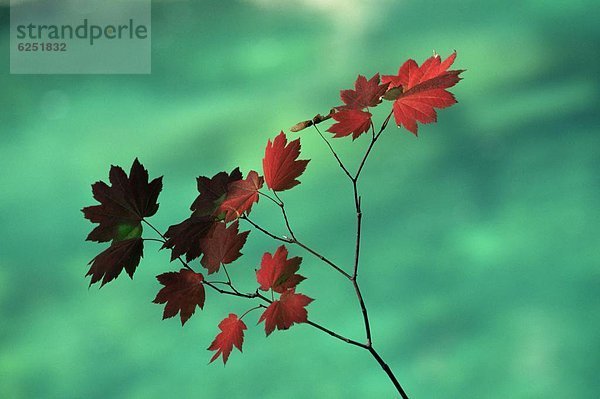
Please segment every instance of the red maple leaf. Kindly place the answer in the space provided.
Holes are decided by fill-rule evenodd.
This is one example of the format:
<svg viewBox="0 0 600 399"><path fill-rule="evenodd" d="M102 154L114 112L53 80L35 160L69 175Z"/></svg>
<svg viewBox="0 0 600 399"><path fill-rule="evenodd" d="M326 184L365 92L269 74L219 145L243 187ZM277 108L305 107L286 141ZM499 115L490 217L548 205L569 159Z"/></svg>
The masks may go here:
<svg viewBox="0 0 600 399"><path fill-rule="evenodd" d="M162 247L171 249L171 261L184 254L188 262L199 257L202 253L200 243L206 236L209 232L214 221L213 216L195 216L193 213L192 216L180 223L169 227L165 233L166 241Z"/></svg>
<svg viewBox="0 0 600 399"><path fill-rule="evenodd" d="M302 294L296 294L294 289L290 289L283 293L278 301L273 301L260 317L259 322L265 321L265 330L267 337L276 328L280 330L284 330L289 328L295 323L302 323L307 321L307 310L304 308L314 300Z"/></svg>
<svg viewBox="0 0 600 399"><path fill-rule="evenodd" d="M222 355L223 362L225 365L234 346L238 348L241 353L244 336L244 332L247 328L245 324L234 314L232 312L229 316L221 321L218 326L221 331L216 337L207 350L217 351L210 360L210 363L217 359L219 355Z"/></svg>
<svg viewBox="0 0 600 399"><path fill-rule="evenodd" d="M85 277L91 276L90 286L102 279L101 287L107 283L117 278L124 268L131 279L132 278L143 254L143 240L139 237L118 241L114 240L109 247L98 255L90 262L91 266Z"/></svg>
<svg viewBox="0 0 600 399"><path fill-rule="evenodd" d="M384 95L388 88L388 83L386 82L380 85L380 78L379 74L375 74L371 79L367 80L365 76L359 75L358 76L355 82L355 90L343 90L340 92L340 96L345 105L336 108L341 110L346 109L352 109L361 110L365 108L377 106L381 101L381 97Z"/></svg>
<svg viewBox="0 0 600 399"><path fill-rule="evenodd" d="M143 218L153 216L157 211L159 206L157 202L158 195L162 189L162 176L149 182L148 172L136 157L133 163L128 177L121 167L112 165L109 174L110 186L100 180L92 185L93 196L101 204L86 207L82 209L85 218L89 219L92 223L99 223L88 236L86 240L105 242L118 238L122 225L134 227L141 227L140 223Z"/></svg>
<svg viewBox="0 0 600 399"><path fill-rule="evenodd" d="M191 210L198 216L204 216L213 215L217 208L221 205L227 194L229 184L235 181L242 180L242 175L239 168L235 168L230 174L223 172L219 172L211 178L204 176L197 177L197 187L200 194L196 199L191 206Z"/></svg>
<svg viewBox="0 0 600 399"><path fill-rule="evenodd" d="M453 86L462 78L458 77L463 70L448 70L456 58L455 52L443 61L437 54L429 58L419 67L417 63L411 59L405 62L400 68L397 75L393 76L387 75L382 77L382 81L389 84L389 88L402 87L402 91L393 103L393 111L397 126L401 125L417 136L418 130L417 122L424 123L429 123L437 121L437 115L435 108L446 108L456 103L455 97L445 89Z"/></svg>
<svg viewBox="0 0 600 399"><path fill-rule="evenodd" d="M200 246L203 256L201 263L204 267L208 269L208 275L218 271L221 264L228 264L236 260L242 255L240 252L246 241L249 231L238 233L238 222L236 221L227 227L225 222L214 223L206 237L200 240Z"/></svg>
<svg viewBox="0 0 600 399"><path fill-rule="evenodd" d="M186 269L182 269L178 272L168 272L157 276L158 281L164 286L158 293L153 302L157 304L166 304L163 314L163 319L173 317L179 312L182 325L194 314L196 306L203 308L205 300L205 290L203 284L203 275Z"/></svg>
<svg viewBox="0 0 600 399"><path fill-rule="evenodd" d="M338 122L329 127L328 131L335 134L333 137L337 138L347 136L352 134L353 141L362 134L368 131L371 125L371 120L372 114L368 112L355 109L351 109L349 110L343 110L335 113L331 116Z"/></svg>
<svg viewBox="0 0 600 399"><path fill-rule="evenodd" d="M305 170L309 160L298 160L301 146L299 138L288 143L286 135L282 131L273 141L269 140L267 144L263 161L263 168L266 185L273 191L285 191L301 183L297 179Z"/></svg>
<svg viewBox="0 0 600 399"><path fill-rule="evenodd" d="M225 212L225 222L233 221L245 213L249 213L253 204L259 201L259 196L258 191L262 187L264 179L254 171L250 171L245 180L234 181L228 185L228 192L225 199L216 212Z"/></svg>
<svg viewBox="0 0 600 399"><path fill-rule="evenodd" d="M256 272L257 280L260 285L260 289L266 291L273 289L275 292L282 293L288 289L295 287L306 278L295 273L299 270L300 264L302 260L299 256L287 259L288 251L284 245L278 247L274 254L266 253L263 255L260 269Z"/></svg>

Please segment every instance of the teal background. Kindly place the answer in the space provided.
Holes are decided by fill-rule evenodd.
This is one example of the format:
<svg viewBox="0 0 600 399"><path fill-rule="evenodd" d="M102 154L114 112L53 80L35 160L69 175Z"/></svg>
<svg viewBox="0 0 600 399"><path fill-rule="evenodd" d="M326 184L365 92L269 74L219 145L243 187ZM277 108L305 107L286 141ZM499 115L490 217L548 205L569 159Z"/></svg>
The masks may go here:
<svg viewBox="0 0 600 399"><path fill-rule="evenodd" d="M194 177L239 167L259 169L266 141L283 129L339 104L338 90L351 87L357 74L392 73L409 57L421 62L435 50L444 56L457 49L456 67L468 70L454 90L460 104L439 112L439 123L420 127L420 138L391 126L373 152L363 180L364 238L360 279L371 317L375 344L413 399L448 398L596 398L600 389L599 288L599 177L599 30L596 1L468 1L257 0L238 2L154 2L153 7L153 73L148 76L8 75L9 9L5 0L0 11L0 237L0 398L395 398L392 385L368 353L335 340L303 324L265 338L262 326L253 326L258 314L250 314L243 355L235 351L225 369L219 361L209 365L208 347L222 318L251 306L243 300L208 294L206 306L183 329L177 319L161 321L162 308L150 303L159 288L154 276L179 267L149 242L133 283L125 274L100 290L88 287L86 263L105 246L83 241L91 227L79 210L92 202L90 183L107 177L110 163L128 167L137 155L153 176L165 175L160 209L153 222L162 229L185 218L196 193ZM350 186L313 130L301 132L304 157L312 159L299 187L283 194L299 238L346 266L352 259L354 221ZM305 256L301 271L309 278L298 289L317 300L308 307L311 318L355 339L364 337L360 314L350 285L297 247L290 253ZM263 252L275 250L277 243L253 231L241 259L229 268L242 289L254 290L253 274ZM262 224L283 234L281 219L269 202L261 200L252 216ZM355 166L368 138L333 142L348 163Z"/></svg>

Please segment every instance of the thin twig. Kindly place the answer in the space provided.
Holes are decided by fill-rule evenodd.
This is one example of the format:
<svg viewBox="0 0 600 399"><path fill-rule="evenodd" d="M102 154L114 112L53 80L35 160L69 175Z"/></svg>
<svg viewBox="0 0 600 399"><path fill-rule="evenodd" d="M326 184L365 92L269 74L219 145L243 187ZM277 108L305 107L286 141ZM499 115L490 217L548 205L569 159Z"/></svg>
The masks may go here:
<svg viewBox="0 0 600 399"><path fill-rule="evenodd" d="M330 266L345 277L345 278L350 279L351 279L351 275L349 274L334 263L324 256L302 243L296 240L291 243L294 243L313 255Z"/></svg>
<svg viewBox="0 0 600 399"><path fill-rule="evenodd" d="M167 240L165 236L156 228L149 222L147 220L143 219L142 218L142 222L146 223L149 227L157 233L162 239L163 246L163 248L165 243L166 245ZM181 262L184 267L190 271L195 272L195 270L189 266L189 264L180 257L182 256L177 256L177 259Z"/></svg>
<svg viewBox="0 0 600 399"><path fill-rule="evenodd" d="M330 143L324 136L316 125L313 125L319 135L326 144L331 152L333 154L339 165L346 175L351 179L353 178L349 171L345 166L336 152Z"/></svg>
<svg viewBox="0 0 600 399"><path fill-rule="evenodd" d="M296 239L285 237L278 236L262 227L255 222L250 219L246 216L243 216L239 219L245 220L258 230L270 237L278 241L297 245L313 255L330 266L335 270L341 274L347 279L351 279L352 276L346 272L333 262L327 258L311 248Z"/></svg>
<svg viewBox="0 0 600 399"><path fill-rule="evenodd" d="M263 192L259 191L258 190L258 194L263 196L267 198L271 201L275 203L276 205L281 206L281 204L275 199L269 195Z"/></svg>
<svg viewBox="0 0 600 399"><path fill-rule="evenodd" d="M264 307L263 305L259 305L249 309L241 315L241 316L237 319L242 320L244 316L245 316L249 313L253 311L261 308Z"/></svg>
<svg viewBox="0 0 600 399"><path fill-rule="evenodd" d="M165 241L166 241L166 237L156 228L149 222L145 219L142 219L142 223L143 222L147 225L153 230Z"/></svg>
<svg viewBox="0 0 600 399"><path fill-rule="evenodd" d="M259 225L244 215L239 218L240 219L247 221L249 223L258 230L265 234L266 235L276 240L288 243L292 243L294 241L290 239L278 236L270 232Z"/></svg>
<svg viewBox="0 0 600 399"><path fill-rule="evenodd" d="M164 241L160 239L150 238L144 238L141 240L146 241L152 241L162 243L164 244Z"/></svg>
<svg viewBox="0 0 600 399"><path fill-rule="evenodd" d="M383 123L378 133L374 135L367 150L364 155L362 160L356 173L353 179L354 180L358 180L358 179L366 161L374 145L385 129L394 111L391 111L386 118Z"/></svg>
<svg viewBox="0 0 600 399"><path fill-rule="evenodd" d="M316 323L309 320L307 320L306 323L326 333L331 336L332 336L349 344L351 344L365 349L369 348L364 344L354 340L345 337L338 334L333 331L326 328Z"/></svg>
<svg viewBox="0 0 600 399"><path fill-rule="evenodd" d="M260 299L260 295L258 292L254 293L250 293L248 294L237 291L238 290L232 291L224 290L218 287L211 282L206 280L205 280L201 283L222 294L240 297L248 298L250 299L259 297Z"/></svg>
<svg viewBox="0 0 600 399"><path fill-rule="evenodd" d="M297 240L293 231L290 225L285 206L284 202L281 199L277 194L275 191L274 194L275 196L279 202L279 204L284 220L286 227L290 234L291 238L293 241L297 241Z"/></svg>

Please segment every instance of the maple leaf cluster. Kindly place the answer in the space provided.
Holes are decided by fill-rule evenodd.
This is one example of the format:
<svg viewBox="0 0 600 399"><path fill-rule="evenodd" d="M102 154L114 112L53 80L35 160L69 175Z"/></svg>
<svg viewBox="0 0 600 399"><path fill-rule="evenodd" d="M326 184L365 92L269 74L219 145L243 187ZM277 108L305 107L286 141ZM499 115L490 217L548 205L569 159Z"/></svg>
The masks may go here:
<svg viewBox="0 0 600 399"><path fill-rule="evenodd" d="M179 316L182 326L195 314L196 309L205 307L207 287L216 292L263 301L241 315L231 313L218 324L219 332L207 350L215 351L210 362L220 357L226 363L235 346L241 351L247 326L242 319L253 310L262 310L257 324L263 323L267 337L275 330L285 330L296 324L309 322L306 307L314 300L296 291L298 286L306 278L298 273L303 258L289 256L288 248L283 244L271 252L264 252L255 276L257 285L255 293L243 294L234 287L227 267L240 258L250 232L240 230L240 218L276 238L248 219L252 209L263 195L280 207L293 240L277 238L288 243L302 244L295 240L278 193L300 185L299 177L306 171L309 160L299 159L301 148L300 139L289 141L283 131L267 143L262 161L262 174L251 169L244 177L239 168L196 178L198 194L191 204L188 218L169 227L163 235L148 220L159 210L158 197L162 189L162 176L150 181L148 172L136 157L128 174L120 166L111 166L109 174L109 184L99 181L92 185L93 197L100 203L82 209L85 218L96 225L86 238L91 241L111 244L89 262L90 285L100 282L101 287L117 278L124 269L132 280L143 254L144 246L144 226L154 230L160 237L149 239L162 242L162 249L171 250L171 261L179 261L184 268L159 274L157 280L161 286L153 302L164 306L163 319ZM356 182L369 151L393 114L396 123L417 136L419 124L436 122L437 110L456 104L455 96L447 90L459 82L462 70L449 70L457 56L453 53L443 61L437 53L419 66L412 58L402 64L396 75L382 75L377 73L369 79L359 74L353 89L341 90L340 95L343 104L332 109L330 114L297 124L291 131L298 131L331 118L335 121L328 130L336 138L352 136L353 141L372 129L373 140L355 176L351 176L331 146L327 143L341 166L353 182L358 213L360 205ZM375 133L371 110L384 100L393 101L392 108L379 133ZM333 265L356 285L357 256L354 277ZM206 276L192 268L192 261L204 268ZM222 280L210 280L211 276L220 275ZM270 293L270 299L260 291ZM270 190L273 198L264 190Z"/></svg>
<svg viewBox="0 0 600 399"><path fill-rule="evenodd" d="M352 135L353 141L372 127L372 115L369 109L379 105L383 99L393 101L392 110L397 125L405 128L416 136L418 132L417 122L425 124L437 121L437 114L435 108L442 109L457 103L454 95L446 90L459 82L462 70L448 70L452 65L456 57L456 51L443 61L437 54L427 59L420 67L414 60L410 59L400 67L397 75L382 75L376 74L368 81L365 76L359 75L355 82L355 90L342 90L340 96L344 104L335 108L332 118L337 122L328 129L337 138Z"/></svg>
<svg viewBox="0 0 600 399"><path fill-rule="evenodd" d="M309 161L299 159L301 146L299 139L288 142L286 135L282 132L267 143L263 160L263 177L256 171L250 171L244 179L238 167L230 172L220 172L211 177L201 176L197 178L198 195L190 206L191 215L181 222L171 226L161 236L164 249L171 250L171 261L178 260L185 266L178 271L170 271L156 276L162 287L152 302L164 305L163 320L179 314L182 326L188 321L198 308L204 309L207 281L204 275L193 270L189 263L197 259L208 275L215 274L242 256L242 249L248 239L249 231L240 231L239 219L249 215L254 204L258 203L264 183L274 193L291 189L301 183L298 179L304 172ZM84 217L97 224L87 239L100 242L111 241L111 245L90 262L91 267L86 276L91 276L90 285L102 280L101 286L117 278L124 268L132 279L143 253L142 221L151 226L147 219L158 211L157 199L162 187L162 177L149 181L147 171L136 158L128 175L118 166L110 167L109 184L98 182L92 186L94 197L100 204L83 208ZM306 278L297 274L301 261L300 257L288 258L288 249L281 245L273 254L265 253L256 276L260 290L273 292L280 296L277 300L265 299L269 302L259 319L259 323L265 322L266 336L275 329L287 329L294 324L308 321L306 307L313 299L295 292L296 286ZM221 355L225 363L234 346L241 350L246 325L239 316L231 314L219 324L220 332L208 349L217 351L211 362ZM229 274L225 272L232 288Z"/></svg>

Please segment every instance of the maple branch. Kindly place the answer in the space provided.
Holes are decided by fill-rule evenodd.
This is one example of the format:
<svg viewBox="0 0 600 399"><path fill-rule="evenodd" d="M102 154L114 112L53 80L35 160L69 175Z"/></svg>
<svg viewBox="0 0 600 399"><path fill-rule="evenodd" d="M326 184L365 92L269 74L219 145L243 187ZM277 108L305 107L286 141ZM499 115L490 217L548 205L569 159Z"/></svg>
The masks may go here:
<svg viewBox="0 0 600 399"><path fill-rule="evenodd" d="M353 179L353 178L349 171L345 166L338 155L335 151L330 143L324 136L316 125L313 125L319 135L326 144L335 158L338 162L339 165L347 176L349 177L347 178Z"/></svg>
<svg viewBox="0 0 600 399"><path fill-rule="evenodd" d="M372 346L370 346L367 348L371 355L375 358L382 368L386 373L400 394L403 399L410 399L399 382L391 369Z"/></svg>
<svg viewBox="0 0 600 399"><path fill-rule="evenodd" d="M279 202L279 206L281 210L285 223L286 227L288 230L291 236L291 240L296 241L298 241L297 240L291 228L285 208L285 204L277 194L274 190L274 192L275 196Z"/></svg>
<svg viewBox="0 0 600 399"><path fill-rule="evenodd" d="M358 192L358 176L354 179L352 179L353 190L357 223L356 232L355 255L353 273L351 277L351 281L358 299L364 324L367 343L367 346L370 347L372 343L370 324L368 316L368 312L357 280L358 274L358 268L360 256L362 221L361 198ZM375 138L372 143L376 140Z"/></svg>
<svg viewBox="0 0 600 399"><path fill-rule="evenodd" d="M353 179L353 189L355 205L357 222L356 234L355 255L354 265L352 279L356 281L358 271L358 267L360 254L361 232L362 221L361 198L358 192L357 181Z"/></svg>
<svg viewBox="0 0 600 399"><path fill-rule="evenodd" d="M226 267L224 263L222 266L222 267L224 271L227 278L226 286L227 284L233 291L234 292L238 294L241 294L234 286L231 279Z"/></svg>
<svg viewBox="0 0 600 399"><path fill-rule="evenodd" d="M230 284L226 281L210 281L211 284L217 284L228 285Z"/></svg>
<svg viewBox="0 0 600 399"><path fill-rule="evenodd" d="M249 313L255 310L262 308L264 308L264 305L260 304L262 305L259 305L250 309L249 309L245 312L239 317L239 320L242 320L244 316L245 316Z"/></svg>
<svg viewBox="0 0 600 399"><path fill-rule="evenodd" d="M265 234L266 235L276 240L288 243L292 243L293 242L291 239L278 236L270 232L254 222L246 216L244 215L245 216L240 216L239 219L245 220L258 230Z"/></svg>
<svg viewBox="0 0 600 399"><path fill-rule="evenodd" d="M226 284L230 287L236 291L232 291L224 290L214 285L217 282L211 282L203 279L202 284L203 284L222 294L240 297L249 298L247 299L259 298L266 299L257 291L254 293L242 293L236 290L229 284Z"/></svg>
<svg viewBox="0 0 600 399"><path fill-rule="evenodd" d="M224 271L227 278L227 283L228 285L232 285L232 281L228 272L227 269L223 263L222 267Z"/></svg>
<svg viewBox="0 0 600 399"><path fill-rule="evenodd" d="M350 177L352 182L357 221L354 269L351 280L355 290L360 306L366 333L367 343L365 347L381 366L388 376L403 399L409 399L406 393L395 376L392 370L373 347L367 308L365 303L357 281L358 273L358 268L360 256L361 234L362 219L361 198L358 191L358 181L364 166L369 155L375 144L387 126L393 112L392 110L386 118L376 134L373 123L371 121L372 139L363 157L354 177Z"/></svg>
<svg viewBox="0 0 600 399"><path fill-rule="evenodd" d="M319 330L324 332L329 335L347 343L353 345L360 347L364 349L370 349L367 345L343 336L317 323L307 319L305 323ZM271 304L274 300L264 297L257 289L255 293L251 294L238 294L222 290L217 287L206 281L204 283L210 287L221 293L241 297L252 299L253 298L259 298L268 303ZM259 308L266 308L266 306L262 304L250 309L243 314L240 319L244 317L248 313Z"/></svg>
<svg viewBox="0 0 600 399"><path fill-rule="evenodd" d="M371 125L372 138L374 139L376 134L375 132L374 125L371 119L370 127Z"/></svg>
<svg viewBox="0 0 600 399"><path fill-rule="evenodd" d="M362 220L361 197L359 193L358 186L359 178L367 160L375 144L385 129L393 113L391 111L376 134L374 125L371 121L371 126L372 138L354 176L347 169L329 142L322 134L316 125L314 126L320 136L326 144L342 169L352 183L354 202L356 213L356 238L354 264L352 275L347 276L352 283L359 303L365 329L366 339L366 344L361 343L347 339L338 335L334 332L323 328L317 325L312 325L330 335L348 343L368 350L370 354L374 357L386 373L402 397L404 399L408 399L407 395L398 381L390 368L372 346L372 339L370 325L367 308L357 280L360 255Z"/></svg>
<svg viewBox="0 0 600 399"><path fill-rule="evenodd" d="M276 240L287 243L297 245L330 266L349 280L353 277L330 260L316 251L299 241L295 238L281 237L274 234L259 225L250 219L246 216L242 216L239 218L246 221L258 230L270 237Z"/></svg>
<svg viewBox="0 0 600 399"><path fill-rule="evenodd" d="M319 253L302 243L296 240L290 242L293 243L299 246L319 259L329 265L333 268L338 272L348 279L351 279L351 275L350 275L338 266L328 259Z"/></svg>
<svg viewBox="0 0 600 399"><path fill-rule="evenodd" d="M336 333L335 332L309 320L307 320L306 323L320 330L333 337L352 345L368 350L371 355L375 358L382 368L384 370L403 399L410 399L399 382L391 369L375 349L370 345L361 343L351 339L347 338Z"/></svg>
<svg viewBox="0 0 600 399"><path fill-rule="evenodd" d="M372 345L372 339L371 335L370 324L368 316L368 312L357 281L354 276L351 280L356 294L358 299L364 324L367 343L369 347Z"/></svg>
<svg viewBox="0 0 600 399"><path fill-rule="evenodd" d="M143 238L143 241L150 241L159 242L164 244L164 241L160 239L150 238Z"/></svg>
<svg viewBox="0 0 600 399"><path fill-rule="evenodd" d="M275 199L269 195L263 192L259 191L257 191L259 195L261 195L267 198L277 205L280 206L282 204Z"/></svg>
<svg viewBox="0 0 600 399"><path fill-rule="evenodd" d="M223 282L213 282L205 280L201 283L211 288L221 294L229 295L239 297L250 299L258 298L270 303L271 301L258 292L258 288L254 293L242 293L237 290L229 283L224 283L235 291L230 291L224 290L216 286L215 284L220 284Z"/></svg>
<svg viewBox="0 0 600 399"><path fill-rule="evenodd" d="M297 245L304 249L321 260L329 265L345 277L351 279L350 275L338 266L328 259L319 253L304 244L297 239L290 226L290 225L285 208L285 204L278 195L274 192L275 196L280 202L280 206L285 222L287 228L291 236L290 240L289 242Z"/></svg>
<svg viewBox="0 0 600 399"><path fill-rule="evenodd" d="M145 219L142 219L142 223L143 222L147 225L153 230L163 239L163 244L165 240L166 242L166 237L156 228L149 222Z"/></svg>
<svg viewBox="0 0 600 399"><path fill-rule="evenodd" d="M371 347L372 340L367 308L359 286L357 281L360 252L362 224L362 219L361 198L358 189L358 181L361 173L371 151L380 136L385 129L393 113L391 111L376 134L372 122L371 126L373 134L372 139L365 153L354 177L350 178L352 182L354 199L356 214L356 234L355 255L353 273L351 279L354 289L358 299L364 323L367 342L367 346Z"/></svg>
<svg viewBox="0 0 600 399"><path fill-rule="evenodd" d="M380 128L378 133L374 135L365 153L357 171L353 179L351 180L358 180L367 159L374 145L383 132L387 126L390 119L394 111L391 111L386 118Z"/></svg>
<svg viewBox="0 0 600 399"><path fill-rule="evenodd" d="M357 346L366 349L368 349L367 345L364 344L354 340L347 338L338 334L333 331L326 328L316 323L309 320L308 319L305 323L324 332L331 336L343 341L349 344Z"/></svg>

